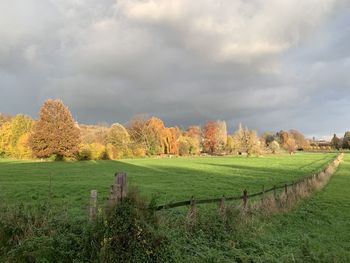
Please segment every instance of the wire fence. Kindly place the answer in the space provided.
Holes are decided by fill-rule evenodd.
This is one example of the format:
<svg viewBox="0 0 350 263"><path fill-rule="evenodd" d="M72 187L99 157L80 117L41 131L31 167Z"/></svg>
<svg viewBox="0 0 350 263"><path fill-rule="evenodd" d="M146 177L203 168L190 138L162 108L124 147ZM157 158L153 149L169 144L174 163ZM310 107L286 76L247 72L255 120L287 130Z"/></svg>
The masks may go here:
<svg viewBox="0 0 350 263"><path fill-rule="evenodd" d="M273 191L276 196L276 191L284 190L287 194L288 188L301 184L313 179L317 179L321 173L327 173L330 168L339 164L343 157L343 153L340 153L334 160L327 164L327 165L320 173L316 173L298 180L291 183L286 183L282 185L274 186L271 188L265 190L263 185L262 191L256 193L248 194L248 191L245 189L241 195L227 197L223 196L219 198L203 199L196 200L193 196L190 200L188 200L177 202L165 204L157 206L156 210L160 210L176 208L196 204L202 204L219 203L223 201L223 200L228 201L235 201L242 200L244 205L246 205L248 199L255 197L262 196Z"/></svg>
<svg viewBox="0 0 350 263"><path fill-rule="evenodd" d="M181 207L190 206L189 217L194 217L195 211L196 204L204 204L219 203L220 209L225 207L225 201L242 201L243 208L247 208L248 199L251 199L255 197L266 197L268 193L273 193L274 200L281 191L287 199L290 192L296 192L297 186L305 186L309 189L314 183L324 182L330 176L331 176L343 158L344 154L340 152L337 157L327 164L326 166L322 171L292 182L293 183L286 183L266 189L262 186L262 191L254 193L250 193L245 189L241 195L232 196L226 197L224 196L217 198L200 199L196 200L193 196L190 200L169 203L157 206L154 210L158 211ZM128 192L127 183L127 174L123 172L119 172L115 174L115 182L111 185L109 197L104 205L98 205L97 198L97 194L96 190L91 190L89 211L90 219L94 219L96 217L98 209L110 209L117 203L126 197Z"/></svg>

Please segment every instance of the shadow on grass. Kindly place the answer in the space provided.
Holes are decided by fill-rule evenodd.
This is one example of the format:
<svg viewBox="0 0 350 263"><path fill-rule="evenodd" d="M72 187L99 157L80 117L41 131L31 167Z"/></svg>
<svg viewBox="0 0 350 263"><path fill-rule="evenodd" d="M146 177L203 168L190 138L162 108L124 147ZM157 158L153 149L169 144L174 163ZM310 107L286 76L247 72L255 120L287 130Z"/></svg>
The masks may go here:
<svg viewBox="0 0 350 263"><path fill-rule="evenodd" d="M110 186L114 180L114 174L119 171L127 172L129 185L136 186L140 189L141 193L147 197L158 196L160 203L165 203L184 200L188 200L192 195L198 198L215 198L223 195L230 196L240 194L245 188L250 192L260 191L263 185L267 188L297 179L308 174L299 167L284 166L276 167L263 167L248 163L248 165L215 163L209 157L206 161L188 159L199 166L197 167L186 167L183 162L177 166L176 162L166 159L170 164L162 162L163 159L144 159L137 164L129 163L137 160L115 161L92 161L70 162L1 162L0 167L0 190L4 199L8 202L32 202L39 201L47 197L49 192L57 201L61 199L73 206L87 205L89 201L89 194L92 189L97 189L102 203L108 197ZM324 159L319 159L314 162L320 162Z"/></svg>

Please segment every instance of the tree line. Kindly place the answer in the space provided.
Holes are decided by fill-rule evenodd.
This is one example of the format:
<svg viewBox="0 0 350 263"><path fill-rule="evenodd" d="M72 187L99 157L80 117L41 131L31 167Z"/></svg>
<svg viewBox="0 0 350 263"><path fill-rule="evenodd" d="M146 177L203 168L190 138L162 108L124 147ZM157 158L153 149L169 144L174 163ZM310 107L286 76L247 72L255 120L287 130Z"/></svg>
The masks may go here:
<svg viewBox="0 0 350 263"><path fill-rule="evenodd" d="M164 123L160 118L143 115L134 116L125 126L117 122L111 125L89 125L79 124L75 122L69 109L59 100L50 99L44 102L39 112L38 120L34 120L30 117L22 114L11 116L0 113L0 157L23 159L41 158L90 160L111 159L166 155L173 156L182 156L206 154L215 155L233 154L258 155L269 153L278 153L284 151L292 154L297 150L305 150L310 148L310 141L306 139L303 134L296 130L282 131L275 133L265 133L258 137L256 131L241 126L232 134L228 134L226 122L221 120L207 121L203 126L193 125L186 128L174 127L166 127ZM350 147L350 132L342 140L342 146ZM334 145L341 145L337 139L333 138Z"/></svg>

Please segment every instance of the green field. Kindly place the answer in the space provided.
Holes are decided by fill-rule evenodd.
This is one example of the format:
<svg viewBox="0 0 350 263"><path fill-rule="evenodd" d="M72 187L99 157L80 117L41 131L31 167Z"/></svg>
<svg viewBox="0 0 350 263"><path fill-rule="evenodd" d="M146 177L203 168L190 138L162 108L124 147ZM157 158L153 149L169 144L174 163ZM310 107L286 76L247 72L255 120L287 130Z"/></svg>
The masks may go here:
<svg viewBox="0 0 350 263"><path fill-rule="evenodd" d="M0 199L7 204L16 204L20 203L29 204L37 203L49 200L52 205L71 209L80 210L88 206L90 190L97 189L99 194L99 200L102 204L109 194L109 188L114 179L114 172L119 171L124 171L128 173L129 185L137 186L142 194L149 197L153 195L159 197L159 203L188 199L193 195L197 198L205 198L235 195L240 194L245 187L249 192L261 190L262 186L268 187L297 179L320 169L337 155L334 154L297 154L293 156L285 155L245 158L247 157L196 157L188 158L132 159L117 161L54 162L16 161L0 160Z"/></svg>
<svg viewBox="0 0 350 263"><path fill-rule="evenodd" d="M205 198L236 195L246 188L251 192L260 191L262 186L269 187L292 181L320 170L329 162L335 158L336 154L307 153L299 153L292 156L282 155L248 158L239 156L211 157L164 158L132 159L117 161L51 162L0 160L0 200L7 206L23 204L33 206L44 203L49 203L51 208L57 212L63 210L71 212L71 217L64 217L57 221L65 227L71 223L75 230L57 228L58 238L56 242L65 245L70 239L61 239L66 235L71 235L79 241L84 230L83 221L86 219L90 189L98 189L100 205L105 202L116 171L124 171L128 173L129 185L137 185L142 195L150 197L154 195L159 196L159 203L188 199L193 195L198 198ZM171 217L177 214L176 210L161 215L167 218L161 226L161 232L167 236L172 256L175 262L334 262L350 262L350 204L348 200L350 193L350 155L345 155L345 160L324 189L297 204L292 211L273 215L269 217L255 215L249 224L230 229L221 222L215 209L200 209L200 218L194 230L188 230L183 224L181 217ZM22 251L22 245L17 246L21 255L33 250L44 258L52 258L62 250L75 257L80 253L71 246L55 250L55 242L41 252L41 245L41 240L52 241L52 235L38 230L32 239L28 238Z"/></svg>
<svg viewBox="0 0 350 263"><path fill-rule="evenodd" d="M350 262L350 204L349 200L350 194L350 155L345 155L344 163L342 163L338 171L334 174L329 183L323 190L315 194L312 198L304 200L291 212L275 216L264 222L260 221L256 227L260 231L252 231L253 234L246 241L249 247L245 252L254 254L256 262L269 262L278 259L282 262L303 262Z"/></svg>

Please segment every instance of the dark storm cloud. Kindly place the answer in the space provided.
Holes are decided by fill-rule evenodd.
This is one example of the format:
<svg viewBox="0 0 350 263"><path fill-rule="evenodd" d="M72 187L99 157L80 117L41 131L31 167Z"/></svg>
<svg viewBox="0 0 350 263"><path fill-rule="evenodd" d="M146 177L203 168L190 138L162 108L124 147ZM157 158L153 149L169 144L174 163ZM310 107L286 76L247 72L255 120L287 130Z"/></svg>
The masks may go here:
<svg viewBox="0 0 350 263"><path fill-rule="evenodd" d="M50 1L28 0L24 2L5 0L0 2L0 111L13 113L25 112L35 116L41 103L49 97L62 98L80 122L125 122L136 113L147 113L159 116L169 125L185 125L202 122L208 119L226 119L232 129L240 122L260 131L296 128L308 134L322 135L346 130L349 119L345 113L350 110L349 102L349 85L350 49L347 44L350 39L350 14L348 1L324 0L293 1L261 0L248 1L124 0L81 1L62 0Z"/></svg>

